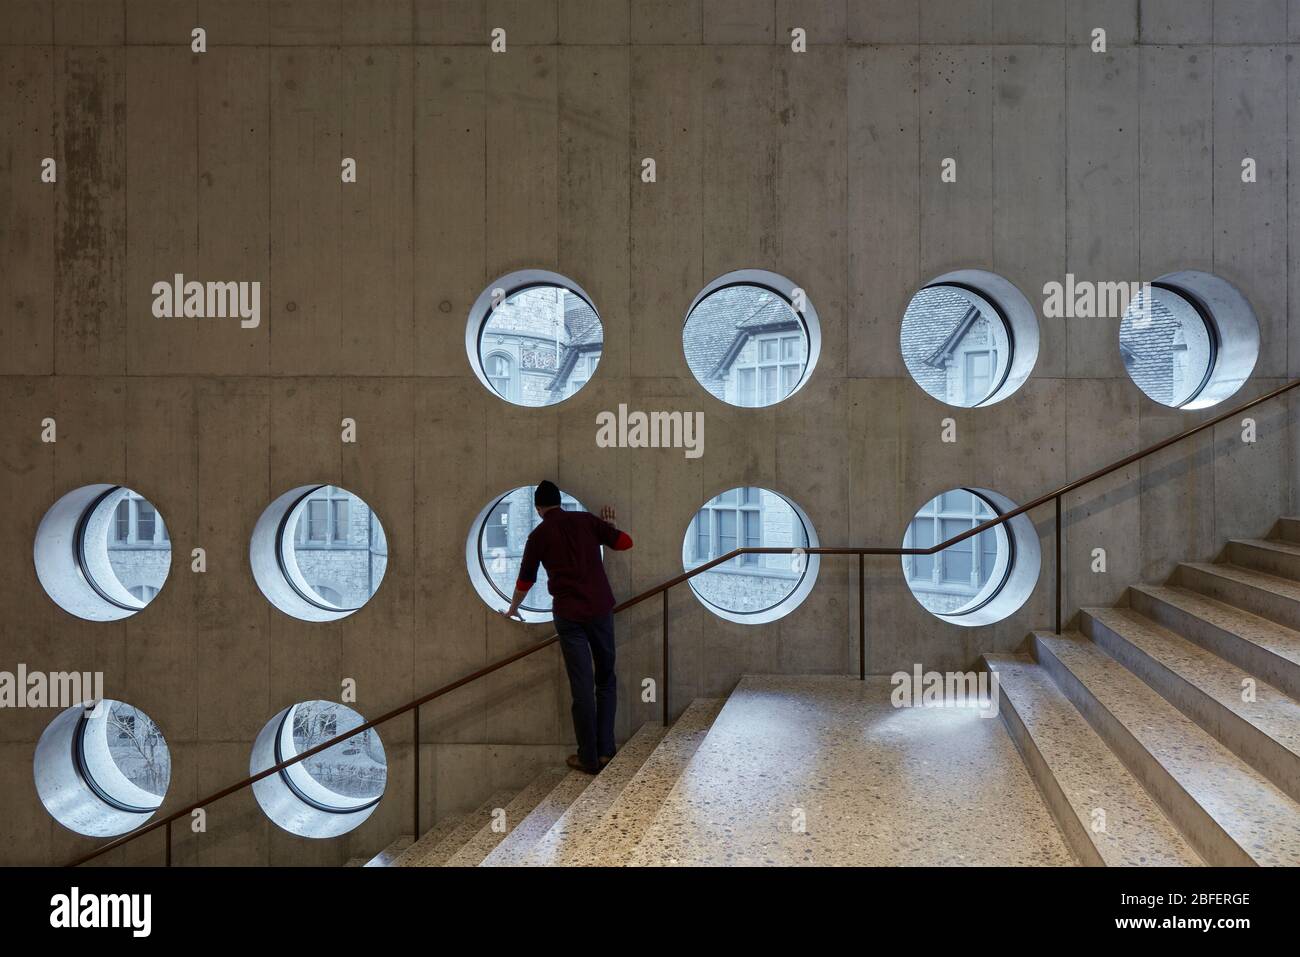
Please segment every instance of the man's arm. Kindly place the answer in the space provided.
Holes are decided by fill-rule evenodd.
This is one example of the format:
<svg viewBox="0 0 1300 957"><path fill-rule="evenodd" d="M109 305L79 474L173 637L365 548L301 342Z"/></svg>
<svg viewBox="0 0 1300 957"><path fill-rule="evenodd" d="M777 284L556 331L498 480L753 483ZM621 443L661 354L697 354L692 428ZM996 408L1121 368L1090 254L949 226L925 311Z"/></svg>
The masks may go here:
<svg viewBox="0 0 1300 957"><path fill-rule="evenodd" d="M522 588L517 584L516 589L512 597L511 603L508 609L501 612L505 617L520 621L524 620L518 610L523 600L532 586L530 582L527 587Z"/></svg>
<svg viewBox="0 0 1300 957"><path fill-rule="evenodd" d="M595 524L597 537L601 544L616 551L628 550L633 547L633 541L627 533L618 529L612 524L613 514L612 508L606 507L602 512L601 517L592 516Z"/></svg>
<svg viewBox="0 0 1300 957"><path fill-rule="evenodd" d="M501 613L506 617L522 621L523 619L518 610L524 599L536 581L539 563L534 538L530 535L526 543L514 592L509 608Z"/></svg>

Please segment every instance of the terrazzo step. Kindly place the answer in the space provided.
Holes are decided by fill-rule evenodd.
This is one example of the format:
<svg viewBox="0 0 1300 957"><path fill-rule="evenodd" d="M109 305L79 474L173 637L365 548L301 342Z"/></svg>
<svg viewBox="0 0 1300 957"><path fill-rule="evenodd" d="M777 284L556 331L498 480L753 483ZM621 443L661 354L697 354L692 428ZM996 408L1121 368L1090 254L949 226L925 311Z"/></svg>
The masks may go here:
<svg viewBox="0 0 1300 957"><path fill-rule="evenodd" d="M588 829L595 827L664 736L665 729L657 723L648 723L639 729L590 783L586 788L535 844L522 862L530 867L556 864L573 847L579 843Z"/></svg>
<svg viewBox="0 0 1300 957"><path fill-rule="evenodd" d="M1283 541L1264 539L1235 539L1228 542L1227 551L1229 561L1233 564L1284 578L1300 579L1300 544Z"/></svg>
<svg viewBox="0 0 1300 957"><path fill-rule="evenodd" d="M1237 755L1270 780L1294 800L1300 800L1300 704L1267 683L1131 609L1114 608L1081 609L1082 632ZM1254 701L1242 700L1246 687L1252 688Z"/></svg>
<svg viewBox="0 0 1300 957"><path fill-rule="evenodd" d="M1288 627L1300 629L1300 582L1231 564L1183 563L1178 565L1171 583L1203 594Z"/></svg>
<svg viewBox="0 0 1300 957"><path fill-rule="evenodd" d="M358 867L363 866L367 863L367 859L362 857L356 857L348 859L344 866L347 867Z"/></svg>
<svg viewBox="0 0 1300 957"><path fill-rule="evenodd" d="M1000 715L1072 851L1082 863L1091 866L1197 866L1203 862L1134 777L1054 683L1044 669L1026 656L985 654L986 667L998 677Z"/></svg>
<svg viewBox="0 0 1300 957"><path fill-rule="evenodd" d="M511 799L504 807L504 829L498 829L497 822L491 821L483 826L476 835L446 861L443 866L456 866L469 867L478 866L507 836L511 831L529 815L546 796L552 792L568 773L567 769L551 768L541 773Z"/></svg>
<svg viewBox="0 0 1300 957"><path fill-rule="evenodd" d="M369 860L364 863L364 867L383 867L392 866L392 862L404 851L414 843L414 837L410 835L402 835Z"/></svg>
<svg viewBox="0 0 1300 957"><path fill-rule="evenodd" d="M1235 755L1100 648L1075 632L1059 637L1043 632L1033 633L1034 656L1068 698L1153 797L1203 860L1212 865L1300 865L1300 808L1266 778Z"/></svg>
<svg viewBox="0 0 1300 957"><path fill-rule="evenodd" d="M1296 543L1300 543L1300 517L1281 517L1273 531L1272 538L1279 540Z"/></svg>
<svg viewBox="0 0 1300 957"><path fill-rule="evenodd" d="M456 828L460 825L464 818L462 815L450 815L437 822L416 841L402 852L390 865L398 867L409 866L411 860L430 852Z"/></svg>
<svg viewBox="0 0 1300 957"><path fill-rule="evenodd" d="M563 865L588 866L621 866L627 863L649 824L658 813L674 785L704 739L724 704L722 699L696 699L682 713L609 807L598 823L574 840L558 854L555 863Z"/></svg>
<svg viewBox="0 0 1300 957"><path fill-rule="evenodd" d="M1210 597L1178 587L1141 585L1130 587L1128 597L1132 609L1262 679L1295 699L1300 701L1300 632Z"/></svg>
<svg viewBox="0 0 1300 957"><path fill-rule="evenodd" d="M890 676L743 676L636 848L629 866L1071 866L1077 863L1005 728L988 709L975 707L898 707Z"/></svg>
<svg viewBox="0 0 1300 957"><path fill-rule="evenodd" d="M560 781L538 804L529 814L525 816L483 860L479 866L522 866L525 858L535 845L594 780L593 776L580 771L570 771Z"/></svg>
<svg viewBox="0 0 1300 957"><path fill-rule="evenodd" d="M400 866L428 867L441 866L475 837L484 826L490 823L494 812L508 804L515 792L507 789L494 792L489 798L462 819L441 841L423 853L406 859Z"/></svg>

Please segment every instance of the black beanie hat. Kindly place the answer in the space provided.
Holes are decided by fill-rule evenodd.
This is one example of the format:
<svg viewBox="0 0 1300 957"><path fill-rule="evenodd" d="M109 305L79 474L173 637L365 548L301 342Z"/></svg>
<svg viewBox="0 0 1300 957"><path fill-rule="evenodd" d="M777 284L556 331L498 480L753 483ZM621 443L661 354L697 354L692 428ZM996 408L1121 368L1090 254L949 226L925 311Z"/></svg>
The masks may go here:
<svg viewBox="0 0 1300 957"><path fill-rule="evenodd" d="M560 491L554 483L548 480L544 480L536 487L534 502L536 507L559 506L561 501Z"/></svg>

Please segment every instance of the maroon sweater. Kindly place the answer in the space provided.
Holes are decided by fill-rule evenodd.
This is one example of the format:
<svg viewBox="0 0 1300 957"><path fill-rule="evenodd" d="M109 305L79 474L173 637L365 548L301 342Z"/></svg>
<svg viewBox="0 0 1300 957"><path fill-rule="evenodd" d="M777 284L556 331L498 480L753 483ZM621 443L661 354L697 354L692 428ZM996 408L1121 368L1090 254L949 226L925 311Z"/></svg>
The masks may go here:
<svg viewBox="0 0 1300 957"><path fill-rule="evenodd" d="M602 617L611 611L615 602L602 561L601 545L621 551L632 547L632 539L612 525L589 513L552 508L543 515L541 523L530 533L523 554L516 589L523 591L530 589L536 581L539 563L545 567L548 577L548 590L553 599L553 612L555 616L575 621L587 621Z"/></svg>

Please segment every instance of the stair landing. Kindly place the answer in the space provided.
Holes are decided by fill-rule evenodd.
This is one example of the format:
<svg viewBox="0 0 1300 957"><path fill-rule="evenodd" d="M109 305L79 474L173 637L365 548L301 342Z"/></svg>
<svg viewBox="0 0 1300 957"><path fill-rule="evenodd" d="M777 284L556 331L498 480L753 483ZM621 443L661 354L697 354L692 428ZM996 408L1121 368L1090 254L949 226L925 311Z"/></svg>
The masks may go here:
<svg viewBox="0 0 1300 957"><path fill-rule="evenodd" d="M1074 860L1001 721L971 708L894 708L887 676L860 680L828 676L746 676L738 685L627 863L634 865L1072 865Z"/></svg>

